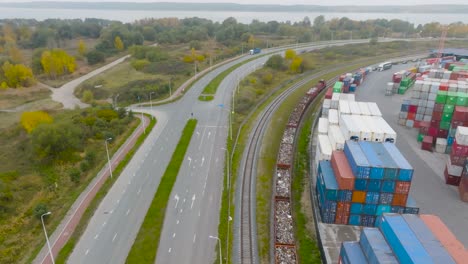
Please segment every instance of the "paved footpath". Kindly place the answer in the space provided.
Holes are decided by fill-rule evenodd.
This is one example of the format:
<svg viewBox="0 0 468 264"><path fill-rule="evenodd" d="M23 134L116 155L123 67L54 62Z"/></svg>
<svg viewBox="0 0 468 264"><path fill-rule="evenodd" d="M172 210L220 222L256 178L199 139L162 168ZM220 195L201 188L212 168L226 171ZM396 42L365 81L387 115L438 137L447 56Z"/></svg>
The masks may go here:
<svg viewBox="0 0 468 264"><path fill-rule="evenodd" d="M97 193L110 175L109 173L108 164L106 164L97 175L90 183L73 204L59 225L52 234L49 239L54 257L56 257L66 243L80 221L83 214ZM125 156L132 148L135 144L138 138L148 126L150 122L148 117L144 116L144 122L142 122L127 140L111 158L111 165L112 169L115 169ZM48 264L52 263L47 246L44 241L44 245L39 253L33 262L39 264ZM137 117L141 119L140 115L134 115Z"/></svg>

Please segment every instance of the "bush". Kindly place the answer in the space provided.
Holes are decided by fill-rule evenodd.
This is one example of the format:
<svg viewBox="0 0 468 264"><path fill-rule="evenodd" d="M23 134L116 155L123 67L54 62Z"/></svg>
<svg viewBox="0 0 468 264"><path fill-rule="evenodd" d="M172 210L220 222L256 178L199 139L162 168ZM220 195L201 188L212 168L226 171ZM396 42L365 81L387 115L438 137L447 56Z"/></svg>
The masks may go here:
<svg viewBox="0 0 468 264"><path fill-rule="evenodd" d="M90 103L94 100L94 96L92 92L89 90L85 90L83 93L82 100L86 103Z"/></svg>
<svg viewBox="0 0 468 264"><path fill-rule="evenodd" d="M92 167L95 163L96 159L96 152L91 150L92 151L88 151L85 155L85 158L84 158Z"/></svg>
<svg viewBox="0 0 468 264"><path fill-rule="evenodd" d="M278 55L274 55L270 57L265 64L265 66L276 70L285 70L286 66L285 67L284 59L282 56Z"/></svg>
<svg viewBox="0 0 468 264"><path fill-rule="evenodd" d="M87 171L90 169L90 165L88 161L84 160L80 163L80 168L81 172L85 173Z"/></svg>
<svg viewBox="0 0 468 264"><path fill-rule="evenodd" d="M68 172L71 181L75 183L78 183L80 180L81 174L79 170L77 168L73 167L74 168L70 169L69 174Z"/></svg>
<svg viewBox="0 0 468 264"><path fill-rule="evenodd" d="M41 203L37 205L34 209L34 216L39 219L41 219L41 216L44 214L48 212L47 206L44 204Z"/></svg>
<svg viewBox="0 0 468 264"><path fill-rule="evenodd" d="M86 55L87 60L89 65L92 65L106 61L105 60L105 55L103 52L96 50L95 50L88 52Z"/></svg>
<svg viewBox="0 0 468 264"><path fill-rule="evenodd" d="M150 64L150 63L151 62L146 59L137 59L139 60L134 60L131 62L131 66L136 70L138 71L142 71L144 68Z"/></svg>

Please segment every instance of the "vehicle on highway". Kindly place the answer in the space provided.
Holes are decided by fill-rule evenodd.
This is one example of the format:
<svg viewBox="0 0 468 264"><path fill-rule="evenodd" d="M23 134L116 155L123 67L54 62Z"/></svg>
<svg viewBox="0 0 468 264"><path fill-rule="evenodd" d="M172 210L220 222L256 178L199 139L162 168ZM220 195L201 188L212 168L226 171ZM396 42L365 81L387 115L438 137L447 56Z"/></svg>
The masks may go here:
<svg viewBox="0 0 468 264"><path fill-rule="evenodd" d="M392 62L386 62L379 64L379 66L377 68L378 71L382 71L392 68Z"/></svg>
<svg viewBox="0 0 468 264"><path fill-rule="evenodd" d="M258 54L262 51L261 50L260 48L253 48L255 49L251 49L249 52L250 55L253 55Z"/></svg>

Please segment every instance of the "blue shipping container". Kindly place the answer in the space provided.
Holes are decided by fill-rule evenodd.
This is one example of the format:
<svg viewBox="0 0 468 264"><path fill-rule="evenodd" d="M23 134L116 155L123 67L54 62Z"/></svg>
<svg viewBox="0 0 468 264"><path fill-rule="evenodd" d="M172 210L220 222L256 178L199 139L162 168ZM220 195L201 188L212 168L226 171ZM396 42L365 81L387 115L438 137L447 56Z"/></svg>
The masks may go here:
<svg viewBox="0 0 468 264"><path fill-rule="evenodd" d="M389 180L384 180L383 182L382 180L382 185L381 192L392 193L394 193L395 189L395 181Z"/></svg>
<svg viewBox="0 0 468 264"><path fill-rule="evenodd" d="M351 203L350 209L350 213L353 214L362 214L363 210L363 204L359 203Z"/></svg>
<svg viewBox="0 0 468 264"><path fill-rule="evenodd" d="M379 202L379 204L387 205L391 205L394 196L393 193L380 193Z"/></svg>
<svg viewBox="0 0 468 264"><path fill-rule="evenodd" d="M379 158L373 149L371 145L363 143L367 141L361 141L357 144L359 144L367 159L371 167L370 172L370 179L378 179L382 180L383 179L384 171L384 165L382 161Z"/></svg>
<svg viewBox="0 0 468 264"><path fill-rule="evenodd" d="M362 213L368 215L374 215L376 214L377 206L378 205L372 204L364 204L363 207Z"/></svg>
<svg viewBox="0 0 468 264"><path fill-rule="evenodd" d="M433 261L401 215L395 214L384 214L379 222L379 228L389 244L400 263L411 264L421 264L419 263L429 264L434 263Z"/></svg>
<svg viewBox="0 0 468 264"><path fill-rule="evenodd" d="M364 153L357 142L349 140L345 141L344 151L345 155L348 161L352 171L354 175L357 179L368 179L370 175L370 164L367 159Z"/></svg>
<svg viewBox="0 0 468 264"><path fill-rule="evenodd" d="M346 241L348 242L343 242L340 251L340 257L343 264L364 264L368 263L366 258L360 246L359 242L351 241Z"/></svg>
<svg viewBox="0 0 468 264"><path fill-rule="evenodd" d="M318 174L318 181L322 187L324 192L323 193L326 199L329 200L336 201L338 197L338 189L339 189L330 161L320 161L319 163Z"/></svg>
<svg viewBox="0 0 468 264"><path fill-rule="evenodd" d="M387 151L394 161L398 166L399 167L398 180L403 181L411 181L413 174L414 171L412 167L406 159L401 153L398 149L395 144L385 142L387 143L383 143L383 145Z"/></svg>
<svg viewBox="0 0 468 264"><path fill-rule="evenodd" d="M381 182L383 181L379 180L369 180L367 190L371 192L380 192L381 188Z"/></svg>
<svg viewBox="0 0 468 264"><path fill-rule="evenodd" d="M383 204L377 206L376 216L377 215L381 215L385 213L390 213L391 211L391 205L381 205Z"/></svg>
<svg viewBox="0 0 468 264"><path fill-rule="evenodd" d="M362 215L361 220L361 224L362 226L373 227L375 225L376 217L377 216L371 215Z"/></svg>
<svg viewBox="0 0 468 264"><path fill-rule="evenodd" d="M352 191L350 190L338 190L338 201L343 202L351 202L352 198Z"/></svg>
<svg viewBox="0 0 468 264"><path fill-rule="evenodd" d="M378 192L367 192L366 194L366 198L365 202L368 204L378 204L379 202L380 193Z"/></svg>
<svg viewBox="0 0 468 264"><path fill-rule="evenodd" d="M392 206L391 209L391 213L402 214L404 213L404 209L406 208L399 206Z"/></svg>
<svg viewBox="0 0 468 264"><path fill-rule="evenodd" d="M398 174L399 170L398 165L394 162L392 158L381 143L371 142L364 143L366 144L369 143L373 148L375 152L383 163L384 167L384 180L397 180L398 178Z"/></svg>
<svg viewBox="0 0 468 264"><path fill-rule="evenodd" d="M438 239L434 236L432 232L418 216L409 214L402 216L410 228L422 244L425 249L434 261L435 263L450 264L455 264L455 262L445 248Z"/></svg>
<svg viewBox="0 0 468 264"><path fill-rule="evenodd" d="M412 196L408 196L406 206L404 210L404 213L407 214L419 214L419 208L417 206L416 202L413 198Z"/></svg>
<svg viewBox="0 0 468 264"><path fill-rule="evenodd" d="M327 199L326 198L324 194L323 187L322 189L320 185L317 185L317 193L319 204L320 209L321 209L325 212L336 212L337 201L331 201Z"/></svg>
<svg viewBox="0 0 468 264"><path fill-rule="evenodd" d="M392 250L381 233L378 228L364 228L361 233L360 238L360 244L364 254L366 257L369 263L376 264L398 264L398 262L392 251Z"/></svg>
<svg viewBox="0 0 468 264"><path fill-rule="evenodd" d="M366 179L357 179L356 177L355 182L355 184L354 189L360 191L367 191L368 180Z"/></svg>
<svg viewBox="0 0 468 264"><path fill-rule="evenodd" d="M349 218L348 224L350 225L354 225L358 226L361 225L361 215L359 214L351 214Z"/></svg>

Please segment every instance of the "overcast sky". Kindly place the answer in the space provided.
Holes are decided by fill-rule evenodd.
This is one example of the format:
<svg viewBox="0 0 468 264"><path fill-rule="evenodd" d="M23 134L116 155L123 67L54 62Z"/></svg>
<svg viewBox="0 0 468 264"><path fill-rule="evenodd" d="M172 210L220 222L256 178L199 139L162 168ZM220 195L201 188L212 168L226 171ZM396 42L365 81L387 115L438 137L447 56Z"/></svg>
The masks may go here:
<svg viewBox="0 0 468 264"><path fill-rule="evenodd" d="M390 1L376 0L362 0L358 1L354 0L283 0L254 0L256 1L248 0L165 0L161 1L149 0L139 0L135 1L125 0L100 0L102 1L94 0L55 0L53 1L68 2L185 2L198 3L202 2L207 3L228 3L251 4L275 4L290 5L297 4L320 5L410 5L433 4L468 4L468 0L396 0ZM35 2L46 1L48 0L0 0L0 2Z"/></svg>

